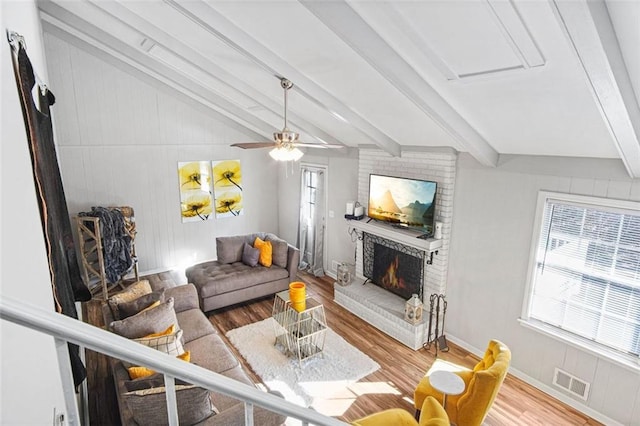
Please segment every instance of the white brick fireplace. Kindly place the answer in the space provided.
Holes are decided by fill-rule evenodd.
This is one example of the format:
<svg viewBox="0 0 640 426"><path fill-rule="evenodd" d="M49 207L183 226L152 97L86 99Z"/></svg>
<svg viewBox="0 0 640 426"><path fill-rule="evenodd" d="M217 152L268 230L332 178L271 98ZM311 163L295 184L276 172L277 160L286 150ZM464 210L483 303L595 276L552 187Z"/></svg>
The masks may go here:
<svg viewBox="0 0 640 426"><path fill-rule="evenodd" d="M416 350L421 348L423 342L427 340L426 330L429 308L429 295L433 293L446 294L446 284L457 156L455 151L447 149L437 150L412 151L404 150L400 158L396 158L378 149L360 149L359 168L358 201L367 208L369 177L370 173L434 181L438 184L436 196L436 220L443 223L441 240L424 240L416 238L417 234L410 231L399 230L388 225L374 222L350 221L348 225L359 233L367 232L424 250L427 254L425 267L423 287L424 313L423 322L413 326L404 320L404 312L405 300L390 292L373 284L363 285L365 278L363 274L363 249L361 239L356 242L356 260L355 271L356 279L351 285L344 287L335 284L335 299L337 303L402 343Z"/></svg>

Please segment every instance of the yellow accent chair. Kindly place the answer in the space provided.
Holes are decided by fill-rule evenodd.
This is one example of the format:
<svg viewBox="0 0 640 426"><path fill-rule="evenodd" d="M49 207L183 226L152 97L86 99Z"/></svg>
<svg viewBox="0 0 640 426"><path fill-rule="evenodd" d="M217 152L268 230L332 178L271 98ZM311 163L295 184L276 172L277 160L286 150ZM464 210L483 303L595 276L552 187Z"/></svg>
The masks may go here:
<svg viewBox="0 0 640 426"><path fill-rule="evenodd" d="M467 426L480 426L484 420L491 407L508 371L511 359L511 352L505 344L497 340L491 340L483 357L472 370L437 358L427 373L419 383L414 393L415 406L418 411L426 397L434 397L442 404L443 394L432 387L429 381L429 376L433 371L442 370L451 371L460 376L465 383L465 391L459 395L447 395L446 411L452 423Z"/></svg>
<svg viewBox="0 0 640 426"><path fill-rule="evenodd" d="M403 409L398 408L385 410L368 416L351 423L354 426L451 426L447 414L438 401L432 397L425 397L421 407L420 421L416 421L413 415Z"/></svg>

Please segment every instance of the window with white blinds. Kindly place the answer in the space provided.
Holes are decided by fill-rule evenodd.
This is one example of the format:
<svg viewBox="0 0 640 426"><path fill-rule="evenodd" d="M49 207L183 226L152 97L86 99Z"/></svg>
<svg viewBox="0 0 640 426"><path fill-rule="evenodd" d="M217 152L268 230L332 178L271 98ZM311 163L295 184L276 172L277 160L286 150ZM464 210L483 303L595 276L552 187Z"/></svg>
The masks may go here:
<svg viewBox="0 0 640 426"><path fill-rule="evenodd" d="M534 256L528 307L528 317L628 355L638 357L640 353L640 203L560 194L545 193L539 200L542 212L540 232Z"/></svg>

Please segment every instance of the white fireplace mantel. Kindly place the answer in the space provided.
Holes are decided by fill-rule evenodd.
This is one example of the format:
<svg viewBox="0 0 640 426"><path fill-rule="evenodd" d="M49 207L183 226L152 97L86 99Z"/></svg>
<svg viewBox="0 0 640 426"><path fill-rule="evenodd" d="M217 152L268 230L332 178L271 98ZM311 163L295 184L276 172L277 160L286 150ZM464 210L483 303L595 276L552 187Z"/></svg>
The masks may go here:
<svg viewBox="0 0 640 426"><path fill-rule="evenodd" d="M428 254L442 247L442 240L433 238L423 239L417 237L422 234L411 229L396 228L389 224L379 222L372 220L370 222L368 216L360 220L347 220L349 226L357 230L362 231L404 244L424 251Z"/></svg>

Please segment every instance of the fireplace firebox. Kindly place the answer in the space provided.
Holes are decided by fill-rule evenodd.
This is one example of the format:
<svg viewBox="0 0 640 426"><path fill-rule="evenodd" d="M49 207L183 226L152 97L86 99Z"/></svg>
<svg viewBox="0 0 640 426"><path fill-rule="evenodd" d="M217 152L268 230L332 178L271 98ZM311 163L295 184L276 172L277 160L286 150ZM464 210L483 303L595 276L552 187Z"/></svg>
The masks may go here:
<svg viewBox="0 0 640 426"><path fill-rule="evenodd" d="M363 266L363 273L371 282L407 300L415 293L423 300L423 288L425 255L423 251L368 233L363 233L363 247L364 251Z"/></svg>

